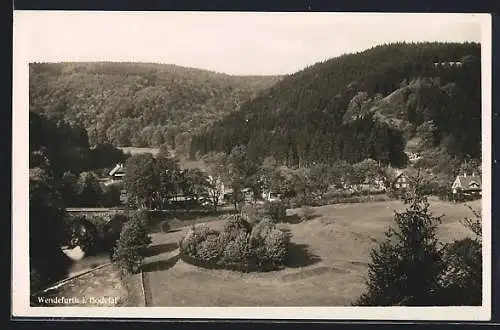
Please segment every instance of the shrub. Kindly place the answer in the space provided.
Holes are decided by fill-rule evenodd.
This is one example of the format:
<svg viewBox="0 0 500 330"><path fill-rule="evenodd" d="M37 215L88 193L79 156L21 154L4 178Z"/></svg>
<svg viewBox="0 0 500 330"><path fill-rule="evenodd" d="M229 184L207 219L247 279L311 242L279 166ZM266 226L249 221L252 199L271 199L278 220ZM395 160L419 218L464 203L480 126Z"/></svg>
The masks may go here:
<svg viewBox="0 0 500 330"><path fill-rule="evenodd" d="M447 246L444 254L445 268L440 281L442 286L440 293L440 305L461 306L466 305L468 306L481 305L482 297L482 250L480 241L476 239L466 238L467 239L458 240Z"/></svg>
<svg viewBox="0 0 500 330"><path fill-rule="evenodd" d="M195 239L194 229L190 229L186 234L180 241L179 244L179 248L181 253L193 256L196 252L196 248Z"/></svg>
<svg viewBox="0 0 500 330"><path fill-rule="evenodd" d="M275 268L284 264L288 248L289 240L285 233L278 229L272 221L268 219L265 219L254 226L250 235L250 239L249 243L250 247L254 253L260 266L265 268L270 267Z"/></svg>
<svg viewBox="0 0 500 330"><path fill-rule="evenodd" d="M265 215L269 216L274 222L279 222L286 218L286 205L284 202L280 201L274 201L270 202L266 202L264 205L264 211Z"/></svg>
<svg viewBox="0 0 500 330"><path fill-rule="evenodd" d="M288 247L288 238L282 231L278 229L270 218L265 218L251 227L246 220L239 216L233 216L228 219L222 232L212 230L205 226L196 227L189 231L180 243L181 257L186 256L195 260L185 260L201 266L215 268L225 268L244 271L259 270L271 270L283 265Z"/></svg>
<svg viewBox="0 0 500 330"><path fill-rule="evenodd" d="M252 224L255 223L259 222L265 215L265 213L264 206L260 204L246 204L242 207L241 212L241 216L248 222Z"/></svg>
<svg viewBox="0 0 500 330"><path fill-rule="evenodd" d="M288 237L280 230L275 228L275 229L270 230L264 238L265 254L264 256L258 256L262 263L267 263L273 267L277 267L283 265L285 261L287 255L288 249Z"/></svg>
<svg viewBox="0 0 500 330"><path fill-rule="evenodd" d="M248 234L251 230L251 226L249 222L244 219L241 215L232 215L228 216L224 225L224 227L223 231L227 233L239 233L237 232L242 231Z"/></svg>
<svg viewBox="0 0 500 330"><path fill-rule="evenodd" d="M198 245L196 251L196 257L201 260L207 262L213 262L217 261L224 247L220 239L218 234L213 233L207 236L205 240L201 241Z"/></svg>
<svg viewBox="0 0 500 330"><path fill-rule="evenodd" d="M441 284L442 288L440 292L441 304L446 305L465 305L474 306L481 305L482 295L482 220L480 212L469 207L475 218L465 218L460 222L471 231L475 237L458 240L446 246L444 256L445 267L441 279Z"/></svg>
<svg viewBox="0 0 500 330"><path fill-rule="evenodd" d="M142 226L146 228L148 227L151 221L151 216L149 211L145 209L139 209L132 214L132 218L137 219L135 220L140 221Z"/></svg>
<svg viewBox="0 0 500 330"><path fill-rule="evenodd" d="M258 223L254 225L250 234L252 238L258 239L260 237L266 237L270 231L276 228L276 227L273 221L269 218L264 218L263 220Z"/></svg>
<svg viewBox="0 0 500 330"><path fill-rule="evenodd" d="M120 235L120 239L118 240L117 247L114 252L113 258L125 273L135 273L140 270L144 256L145 248L151 243L151 239L146 228L140 218L136 216L124 225Z"/></svg>
<svg viewBox="0 0 500 330"><path fill-rule="evenodd" d="M192 228L181 240L179 243L180 251L190 256L196 256L196 253L198 245L205 240L208 236L217 235L218 232L210 228L205 225L201 225Z"/></svg>
<svg viewBox="0 0 500 330"><path fill-rule="evenodd" d="M245 263L245 260L248 255L248 234L243 231L238 231L231 240L227 242L222 253L222 261L228 263Z"/></svg>

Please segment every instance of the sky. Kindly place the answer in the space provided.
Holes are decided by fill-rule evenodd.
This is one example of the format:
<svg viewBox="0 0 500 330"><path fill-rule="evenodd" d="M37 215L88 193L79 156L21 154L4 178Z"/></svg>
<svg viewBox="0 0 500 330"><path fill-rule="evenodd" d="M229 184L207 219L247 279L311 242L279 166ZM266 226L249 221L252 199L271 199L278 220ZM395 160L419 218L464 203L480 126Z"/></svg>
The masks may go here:
<svg viewBox="0 0 500 330"><path fill-rule="evenodd" d="M451 41L455 42L472 41L481 42L481 15L465 14L361 14L317 13L159 12L110 12L14 11L14 36L19 35L24 47L20 48L32 62L110 61L167 63L238 75L290 74L315 63L346 53L361 51L383 43L401 41Z"/></svg>

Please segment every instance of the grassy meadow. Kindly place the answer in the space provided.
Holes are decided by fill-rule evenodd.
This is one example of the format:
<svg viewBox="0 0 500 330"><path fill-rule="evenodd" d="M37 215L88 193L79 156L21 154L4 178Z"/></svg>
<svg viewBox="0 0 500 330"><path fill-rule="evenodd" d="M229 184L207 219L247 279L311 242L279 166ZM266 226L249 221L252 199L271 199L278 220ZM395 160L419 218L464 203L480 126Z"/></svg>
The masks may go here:
<svg viewBox="0 0 500 330"><path fill-rule="evenodd" d="M178 259L178 243L190 227L181 227L166 233L156 231L152 233L153 242L143 266L146 291L147 306L349 306L364 290L370 251L384 235L385 231L393 224L394 210L404 210L404 203L397 201L357 204L338 204L314 208L314 218L305 222L294 221L297 210L288 210L289 221L278 225L284 230L289 231L292 235L287 267L283 270L265 273L251 273L245 274L231 271L204 269L187 264ZM472 215L466 204L454 204L432 199L431 210L435 215L444 215L438 230L438 235L443 243L470 236L471 232L460 223L461 219ZM221 229L224 221L211 218L207 218L206 224L215 229ZM467 203L474 208L480 210L481 201Z"/></svg>

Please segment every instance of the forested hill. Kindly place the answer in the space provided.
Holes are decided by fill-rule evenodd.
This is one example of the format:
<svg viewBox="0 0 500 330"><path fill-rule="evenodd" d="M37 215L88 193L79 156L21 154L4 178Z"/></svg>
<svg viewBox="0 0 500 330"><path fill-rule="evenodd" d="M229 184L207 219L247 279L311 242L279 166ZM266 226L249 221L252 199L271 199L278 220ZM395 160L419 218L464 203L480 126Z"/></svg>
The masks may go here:
<svg viewBox="0 0 500 330"><path fill-rule="evenodd" d="M411 148L420 152L438 152L457 159L480 157L481 126L480 45L475 43L397 43L379 46L354 54L348 54L319 63L286 77L256 98L243 104L240 110L215 123L202 134L193 139L191 153L205 153L212 150L229 152L235 145L246 145L250 157L260 159L267 155L272 155L281 162L290 165L297 165L315 162L331 162L342 159L355 163L368 157L398 166L405 162L405 149Z"/></svg>
<svg viewBox="0 0 500 330"><path fill-rule="evenodd" d="M232 76L214 72L171 65L138 63L32 63L30 67L30 110L44 114L51 118L63 119L73 124L83 125L87 130L91 144L109 142L118 146L154 147L166 143L173 143L176 135L178 141L182 141L183 133L193 132L205 125L237 109L241 103L254 97L262 90L275 84L280 78L276 76Z"/></svg>

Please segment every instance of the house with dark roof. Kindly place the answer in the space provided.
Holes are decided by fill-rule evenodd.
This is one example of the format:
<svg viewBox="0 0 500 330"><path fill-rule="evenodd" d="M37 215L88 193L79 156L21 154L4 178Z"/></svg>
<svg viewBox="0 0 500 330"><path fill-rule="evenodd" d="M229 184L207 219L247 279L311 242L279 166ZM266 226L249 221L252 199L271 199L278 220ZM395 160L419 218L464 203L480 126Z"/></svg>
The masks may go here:
<svg viewBox="0 0 500 330"><path fill-rule="evenodd" d="M453 183L452 188L452 192L455 194L460 192L467 193L480 193L482 189L482 185L481 176L479 176L474 173L471 175L467 175L467 172L462 175L457 176Z"/></svg>
<svg viewBox="0 0 500 330"><path fill-rule="evenodd" d="M395 177L393 181L392 182L392 188L395 190L406 190L411 188L411 182L409 174L407 171L397 170L395 170Z"/></svg>

